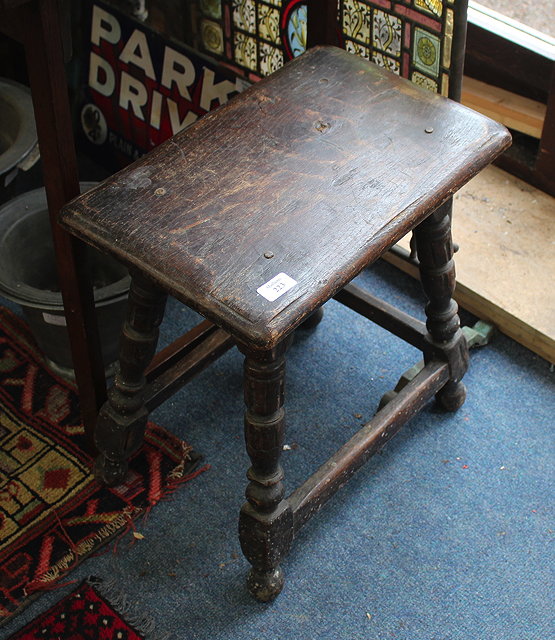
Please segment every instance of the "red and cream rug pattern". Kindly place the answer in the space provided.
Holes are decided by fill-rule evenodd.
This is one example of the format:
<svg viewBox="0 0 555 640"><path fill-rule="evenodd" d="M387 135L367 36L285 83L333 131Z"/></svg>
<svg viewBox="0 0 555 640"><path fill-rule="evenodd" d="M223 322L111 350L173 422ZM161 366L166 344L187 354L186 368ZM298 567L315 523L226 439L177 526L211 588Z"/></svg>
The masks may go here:
<svg viewBox="0 0 555 640"><path fill-rule="evenodd" d="M192 448L152 422L148 427L144 445L132 460L125 484L112 488L101 487L91 473L92 460L85 452L85 437L79 416L77 395L70 385L47 370L27 328L19 318L7 310L0 308L0 625L23 608L35 594L51 588L76 565L112 538L132 526L132 520L152 507L165 495L199 472L192 473Z"/></svg>

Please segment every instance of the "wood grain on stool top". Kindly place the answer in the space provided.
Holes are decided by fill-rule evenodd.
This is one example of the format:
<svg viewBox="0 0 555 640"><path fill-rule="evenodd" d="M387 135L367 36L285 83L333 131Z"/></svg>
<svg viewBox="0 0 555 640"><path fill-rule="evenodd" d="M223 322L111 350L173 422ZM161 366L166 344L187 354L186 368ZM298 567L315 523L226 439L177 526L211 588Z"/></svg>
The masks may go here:
<svg viewBox="0 0 555 640"><path fill-rule="evenodd" d="M330 46L311 50L269 78L263 80L64 208L61 223L82 239L132 265L136 265L169 292L234 334L237 338L258 348L271 348L306 317L472 177L510 143L509 134L502 126L456 103L426 91L362 59ZM282 272L298 283L272 303L256 292L258 288Z"/></svg>

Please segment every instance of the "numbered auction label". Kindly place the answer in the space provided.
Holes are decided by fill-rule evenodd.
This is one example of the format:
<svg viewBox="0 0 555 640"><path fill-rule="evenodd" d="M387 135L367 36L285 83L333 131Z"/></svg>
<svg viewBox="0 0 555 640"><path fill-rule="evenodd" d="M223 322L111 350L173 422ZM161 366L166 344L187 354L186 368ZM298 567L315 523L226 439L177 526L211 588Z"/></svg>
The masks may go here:
<svg viewBox="0 0 555 640"><path fill-rule="evenodd" d="M274 301L284 294L297 284L297 281L284 273L280 273L263 285L257 289L257 292L270 302Z"/></svg>

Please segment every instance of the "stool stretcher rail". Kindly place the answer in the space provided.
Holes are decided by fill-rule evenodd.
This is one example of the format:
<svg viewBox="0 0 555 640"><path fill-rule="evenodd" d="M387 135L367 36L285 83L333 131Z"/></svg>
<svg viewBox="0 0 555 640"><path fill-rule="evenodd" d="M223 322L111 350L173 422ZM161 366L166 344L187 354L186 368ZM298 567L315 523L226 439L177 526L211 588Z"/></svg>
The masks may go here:
<svg viewBox="0 0 555 640"><path fill-rule="evenodd" d="M235 344L231 336L211 323L203 322L177 341L168 347L168 353L177 342L181 343L180 348L164 360L156 367L152 367L147 377L149 382L145 390L145 406L149 412L153 410L174 394L179 389L215 361Z"/></svg>
<svg viewBox="0 0 555 640"><path fill-rule="evenodd" d="M390 440L408 420L418 413L422 408L446 382L449 377L448 364L435 361L429 363L396 397L383 408L301 486L291 494L288 500L293 512L293 525L295 533L320 509L331 496L335 494L364 463Z"/></svg>
<svg viewBox="0 0 555 640"><path fill-rule="evenodd" d="M333 297L337 301L389 331L418 349L424 350L427 329L425 323L400 310L388 303L378 298L361 288L351 283L347 285Z"/></svg>

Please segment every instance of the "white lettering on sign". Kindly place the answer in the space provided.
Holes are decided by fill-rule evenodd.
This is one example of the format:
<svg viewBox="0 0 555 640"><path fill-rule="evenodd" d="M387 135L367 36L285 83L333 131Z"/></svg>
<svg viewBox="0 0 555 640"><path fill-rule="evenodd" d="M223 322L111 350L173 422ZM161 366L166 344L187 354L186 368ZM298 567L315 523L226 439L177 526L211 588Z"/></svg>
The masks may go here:
<svg viewBox="0 0 555 640"><path fill-rule="evenodd" d="M218 83L214 84L215 75L213 71L205 67L200 105L202 109L209 111L213 100L218 99L220 104L224 104L228 99L230 94L236 91L236 85L228 80L224 80Z"/></svg>
<svg viewBox="0 0 555 640"><path fill-rule="evenodd" d="M108 97L113 94L115 87L115 75L113 70L109 63L92 51L90 57L89 77L88 82L91 89L93 89L102 95Z"/></svg>
<svg viewBox="0 0 555 640"><path fill-rule="evenodd" d="M174 134L184 129L198 119L198 115L189 110L182 121L179 116L178 105L174 100L167 98L168 111L173 134Z"/></svg>
<svg viewBox="0 0 555 640"><path fill-rule="evenodd" d="M161 84L168 89L172 89L172 84L175 83L181 96L188 100L192 100L188 89L195 81L195 69L193 64L188 57L166 46L163 62Z"/></svg>
<svg viewBox="0 0 555 640"><path fill-rule="evenodd" d="M104 40L112 44L117 44L121 37L121 28L117 18L95 5L93 7L91 35L91 42L96 45L99 45L101 40Z"/></svg>
<svg viewBox="0 0 555 640"><path fill-rule="evenodd" d="M125 63L131 63L144 70L146 76L151 79L155 80L155 74L151 56L145 33L137 29L135 29L126 44L120 55L120 60Z"/></svg>
<svg viewBox="0 0 555 640"><path fill-rule="evenodd" d="M90 52L89 87L106 98L114 98L120 107L158 131L163 127L164 121L169 124L172 136L196 120L200 113L227 102L231 95L244 88L241 78L234 82L227 80L216 81L215 72L207 67L197 68L191 59L185 54L165 44L162 60L153 59L150 46L148 33L136 27L127 39L122 35L122 26L116 16L96 5L92 6L91 43L101 49ZM102 57L106 49L106 43L112 44L117 64ZM179 97L188 102L195 102L195 106L178 106ZM130 67L127 71L125 65L144 72L142 80ZM171 92L176 88L179 95L167 95L164 90ZM158 83L157 89L152 87L146 80Z"/></svg>
<svg viewBox="0 0 555 640"><path fill-rule="evenodd" d="M142 107L146 105L148 101L148 94L144 85L138 80L129 74L123 71L121 75L121 88L119 102L119 106L126 110L131 107L135 116L144 121L145 119L143 112Z"/></svg>
<svg viewBox="0 0 555 640"><path fill-rule="evenodd" d="M297 281L284 273L280 273L263 285L257 289L257 292L270 302L274 301L284 294L297 284Z"/></svg>
<svg viewBox="0 0 555 640"><path fill-rule="evenodd" d="M150 121L150 125L157 130L159 130L160 126L162 107L163 95L157 91L153 89L152 96L152 100Z"/></svg>

